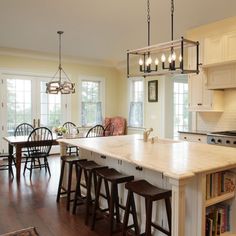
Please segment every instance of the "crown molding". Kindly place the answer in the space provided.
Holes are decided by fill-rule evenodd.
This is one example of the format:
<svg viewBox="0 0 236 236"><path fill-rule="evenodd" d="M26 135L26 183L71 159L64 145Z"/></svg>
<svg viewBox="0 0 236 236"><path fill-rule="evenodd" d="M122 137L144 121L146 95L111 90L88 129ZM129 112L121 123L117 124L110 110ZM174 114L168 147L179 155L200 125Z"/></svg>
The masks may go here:
<svg viewBox="0 0 236 236"><path fill-rule="evenodd" d="M37 51L29 50L25 50L13 48L10 48L0 47L0 55L7 56L21 57L39 60L58 61L58 56L57 54L49 53L45 53ZM98 66L113 68L115 67L115 63L113 62L108 61L104 60L88 59L69 56L63 56L63 63L69 63L85 65Z"/></svg>

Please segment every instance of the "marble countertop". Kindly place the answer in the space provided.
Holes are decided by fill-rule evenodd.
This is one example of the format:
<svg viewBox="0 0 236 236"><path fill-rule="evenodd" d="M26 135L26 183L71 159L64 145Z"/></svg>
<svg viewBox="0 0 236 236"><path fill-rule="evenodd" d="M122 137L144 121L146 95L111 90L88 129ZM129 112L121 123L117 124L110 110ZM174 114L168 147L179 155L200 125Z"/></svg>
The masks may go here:
<svg viewBox="0 0 236 236"><path fill-rule="evenodd" d="M126 135L124 136L115 136L94 138L64 139L58 140L58 142L77 146L81 148L114 158L132 163L136 165L163 173L163 175L177 179L182 179L191 177L198 173L214 171L225 169L236 168L236 148L232 148L206 144L191 142L185 142L166 139L161 139L155 138L153 143L149 140L148 142L144 142L141 135Z"/></svg>
<svg viewBox="0 0 236 236"><path fill-rule="evenodd" d="M187 131L177 131L180 133L187 133L192 134L207 135L209 132L210 134L210 131L198 130L191 130Z"/></svg>

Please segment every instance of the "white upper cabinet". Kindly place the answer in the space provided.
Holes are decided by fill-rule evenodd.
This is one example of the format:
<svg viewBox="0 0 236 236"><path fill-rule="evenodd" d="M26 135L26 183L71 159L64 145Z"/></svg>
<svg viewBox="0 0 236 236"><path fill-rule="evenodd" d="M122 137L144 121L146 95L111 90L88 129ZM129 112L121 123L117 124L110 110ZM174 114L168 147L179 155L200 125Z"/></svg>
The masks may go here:
<svg viewBox="0 0 236 236"><path fill-rule="evenodd" d="M202 66L198 67L200 68L199 74L190 74L189 77L189 111L213 111L222 112L223 110L223 92L221 91L214 91L208 90L207 85L207 75L206 70L202 69ZM199 50L199 63L203 63L205 55L205 47L206 49L205 41L203 38L199 37L195 38L190 36L192 40L196 40L199 41L200 45ZM188 54L188 65L190 66L196 62L195 54L189 49Z"/></svg>
<svg viewBox="0 0 236 236"><path fill-rule="evenodd" d="M232 31L234 32L230 32L226 34L224 38L225 38L224 41L225 42L224 45L225 45L224 52L225 60L228 61L235 61L236 59L236 31Z"/></svg>
<svg viewBox="0 0 236 236"><path fill-rule="evenodd" d="M223 33L225 34L220 33L216 35L210 36L205 37L204 42L205 47L204 52L204 65L206 66L210 66L216 64L225 64L231 62L236 61L236 31L230 31L232 32Z"/></svg>
<svg viewBox="0 0 236 236"><path fill-rule="evenodd" d="M221 36L217 35L218 36L214 36L206 37L204 41L205 48L204 51L204 62L203 60L204 65L219 63L224 60L223 49L223 39Z"/></svg>
<svg viewBox="0 0 236 236"><path fill-rule="evenodd" d="M222 112L223 110L223 92L221 91L214 91L208 90L206 85L207 83L206 74L204 70L200 69L200 73L197 75L193 74L189 76L189 110L192 111L215 111Z"/></svg>

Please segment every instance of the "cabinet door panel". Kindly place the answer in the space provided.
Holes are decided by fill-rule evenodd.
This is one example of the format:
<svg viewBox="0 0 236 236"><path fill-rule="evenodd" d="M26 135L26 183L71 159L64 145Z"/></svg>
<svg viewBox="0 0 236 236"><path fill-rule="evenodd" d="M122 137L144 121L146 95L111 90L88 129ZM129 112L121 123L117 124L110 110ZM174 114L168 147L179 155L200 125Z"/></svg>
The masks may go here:
<svg viewBox="0 0 236 236"><path fill-rule="evenodd" d="M210 64L222 62L224 60L223 55L223 40L221 36L213 36L205 38L204 43L204 64Z"/></svg>
<svg viewBox="0 0 236 236"><path fill-rule="evenodd" d="M225 52L224 51L226 60L236 60L236 31L226 34L224 44L225 44L224 48Z"/></svg>

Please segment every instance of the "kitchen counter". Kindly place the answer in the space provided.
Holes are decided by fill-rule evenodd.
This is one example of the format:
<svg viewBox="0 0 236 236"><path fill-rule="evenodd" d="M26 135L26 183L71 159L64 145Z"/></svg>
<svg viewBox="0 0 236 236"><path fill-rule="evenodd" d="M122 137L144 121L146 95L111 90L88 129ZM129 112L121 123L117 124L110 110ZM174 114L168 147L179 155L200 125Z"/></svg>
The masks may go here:
<svg viewBox="0 0 236 236"><path fill-rule="evenodd" d="M142 141L142 136L138 135L126 135L124 136L113 136L100 138L78 139L69 140L65 139L58 140L58 142L63 142L69 144L107 156L131 163L146 168L161 172L165 176L177 179L181 179L188 178L198 173L208 172L219 169L227 169L236 166L236 149L234 148L223 147L199 143L175 141L168 139L155 139L154 144L152 144L150 140L147 142Z"/></svg>
<svg viewBox="0 0 236 236"><path fill-rule="evenodd" d="M236 171L236 149L206 144L191 142L176 141L168 139L161 139L155 138L153 144L150 139L148 142L144 142L141 135L127 135L125 136L115 136L94 138L74 139L64 139L58 140L61 148L61 155L66 154L66 145L70 144L80 147L80 157L95 161L99 164L115 168L125 174L134 175L135 179L145 179L156 186L167 189L171 189L172 193L172 225L171 236L187 236L191 235L198 236L205 236L206 192L206 178L207 174L229 169L230 170ZM153 216L159 216L154 219L156 223L167 225L166 217L162 202L158 203L159 208L154 206ZM145 225L145 209L142 201L136 199L140 227L143 229ZM236 215L236 200L232 200L231 218L235 221ZM127 196L123 186L120 190L120 198L123 203ZM232 224L231 232L236 236L236 225ZM158 236L158 232L155 230L153 235Z"/></svg>
<svg viewBox="0 0 236 236"><path fill-rule="evenodd" d="M206 135L211 132L209 131L204 131L194 130L190 130L188 131L177 131L180 133L195 134L204 135Z"/></svg>

